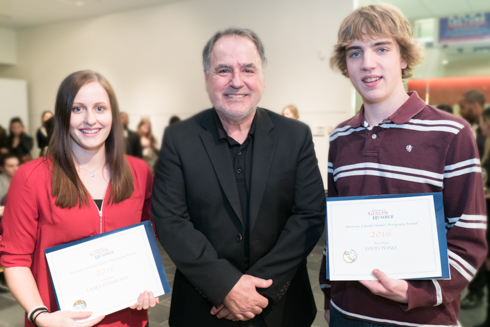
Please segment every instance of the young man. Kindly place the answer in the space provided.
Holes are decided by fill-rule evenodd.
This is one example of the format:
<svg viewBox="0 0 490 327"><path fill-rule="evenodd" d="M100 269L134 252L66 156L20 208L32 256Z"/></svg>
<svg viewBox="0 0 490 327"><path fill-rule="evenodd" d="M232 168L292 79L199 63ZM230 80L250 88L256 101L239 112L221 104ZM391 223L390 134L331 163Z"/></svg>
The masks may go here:
<svg viewBox="0 0 490 327"><path fill-rule="evenodd" d="M8 189L13 176L19 167L19 160L17 156L13 154L6 154L0 158L0 170L3 174L0 174L0 202L7 193Z"/></svg>
<svg viewBox="0 0 490 327"><path fill-rule="evenodd" d="M325 256L319 278L325 295L325 317L331 326L364 326L366 322L383 325L411 326L426 325L457 326L460 295L482 263L487 250L485 238L486 218L480 162L470 126L463 120L427 105L413 92L407 94L404 90L402 79L410 77L412 69L420 60L420 54L409 22L396 8L385 5L373 5L357 9L345 19L340 28L338 41L331 63L349 78L365 102L357 115L341 124L333 131L330 138L328 192L328 197L412 193L443 192L451 280L395 280L375 268L373 275L379 280L369 281L330 282L326 278Z"/></svg>

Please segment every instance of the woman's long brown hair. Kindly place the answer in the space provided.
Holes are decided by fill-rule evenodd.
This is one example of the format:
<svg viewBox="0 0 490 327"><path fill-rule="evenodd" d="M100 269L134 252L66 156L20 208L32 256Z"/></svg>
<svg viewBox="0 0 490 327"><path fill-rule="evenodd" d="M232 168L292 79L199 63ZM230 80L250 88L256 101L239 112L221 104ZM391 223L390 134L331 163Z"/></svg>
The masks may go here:
<svg viewBox="0 0 490 327"><path fill-rule="evenodd" d="M89 194L79 177L73 160L72 139L70 135L70 120L74 99L81 87L90 82L98 82L107 91L110 101L112 116L112 123L111 130L105 142L106 161L111 172L109 203L118 203L130 197L134 190L133 177L128 162L124 156L125 144L122 125L120 120L118 106L114 91L108 81L101 74L88 70L73 73L64 79L59 88L56 100L54 117L55 123L54 131L50 141L47 156L53 163L52 179L51 183L52 191L52 196L56 198L55 204L62 208L70 208L89 204Z"/></svg>

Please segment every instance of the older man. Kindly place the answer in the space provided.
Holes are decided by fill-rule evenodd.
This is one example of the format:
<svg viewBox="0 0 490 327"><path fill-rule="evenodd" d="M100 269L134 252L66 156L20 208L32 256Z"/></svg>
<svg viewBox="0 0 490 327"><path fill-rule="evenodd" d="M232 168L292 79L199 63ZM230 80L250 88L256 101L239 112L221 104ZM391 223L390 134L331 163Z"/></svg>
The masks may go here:
<svg viewBox="0 0 490 327"><path fill-rule="evenodd" d="M306 267L306 258L322 233L325 215L324 190L316 159L310 130L305 124L289 119L257 106L265 89L263 67L265 61L264 48L256 34L249 30L233 28L215 34L208 42L203 51L203 59L206 88L213 107L166 129L155 178L152 203L152 214L160 241L178 268L175 276L169 326L310 326L315 317L316 310Z"/></svg>

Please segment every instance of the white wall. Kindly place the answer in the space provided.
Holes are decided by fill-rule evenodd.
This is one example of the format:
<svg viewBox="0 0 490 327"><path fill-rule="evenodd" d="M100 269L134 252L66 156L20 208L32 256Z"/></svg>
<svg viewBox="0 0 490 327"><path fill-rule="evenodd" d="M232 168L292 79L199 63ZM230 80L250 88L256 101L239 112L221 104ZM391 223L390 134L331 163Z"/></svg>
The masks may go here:
<svg viewBox="0 0 490 327"><path fill-rule="evenodd" d="M17 45L16 34L15 30L6 28L0 28L0 64L8 64L8 65L17 63Z"/></svg>
<svg viewBox="0 0 490 327"><path fill-rule="evenodd" d="M201 60L201 51L206 42L217 30L232 26L248 27L256 31L264 42L269 59L269 64L266 70L266 90L260 106L279 112L285 105L292 103L298 106L302 120L314 127L334 126L351 115L351 88L347 79L329 68L328 58L336 41L337 31L342 19L353 10L353 0L311 0L307 1L289 0L250 0L245 2L225 0L189 0L135 10L89 19L78 20L18 30L18 64L14 67L0 67L0 77L22 78L28 81L31 122L31 132L35 132L42 111L53 108L57 89L62 79L72 72L82 69L93 69L106 76L115 89L121 109L129 114L133 129L141 116L151 116L154 131L160 138L170 116L176 114L185 118L211 105L205 91ZM323 176L326 177L328 136L315 138L316 149ZM325 58L321 59L320 52Z"/></svg>
<svg viewBox="0 0 490 327"><path fill-rule="evenodd" d="M20 117L27 130L30 126L29 119L27 97L27 84L25 80L8 79L0 78L0 112L2 113L0 116L0 125L8 132L10 120L13 117Z"/></svg>

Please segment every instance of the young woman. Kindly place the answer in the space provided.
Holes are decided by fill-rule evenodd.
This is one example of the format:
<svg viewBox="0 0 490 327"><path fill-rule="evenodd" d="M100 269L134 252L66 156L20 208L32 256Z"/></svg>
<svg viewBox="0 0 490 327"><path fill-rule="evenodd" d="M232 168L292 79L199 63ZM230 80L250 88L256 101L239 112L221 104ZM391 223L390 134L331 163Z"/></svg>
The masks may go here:
<svg viewBox="0 0 490 327"><path fill-rule="evenodd" d="M137 132L140 136L140 140L143 150L143 158L149 165L153 169L158 158L159 149L158 149L156 140L152 133L151 124L150 120L147 118L142 118L137 128Z"/></svg>
<svg viewBox="0 0 490 327"><path fill-rule="evenodd" d="M33 147L33 138L26 134L24 126L21 119L18 117L16 117L11 119L9 128L10 132L8 140L8 146L9 152L14 154L18 157L21 162L28 161L26 158L28 156L30 159L30 152Z"/></svg>
<svg viewBox="0 0 490 327"><path fill-rule="evenodd" d="M36 138L38 147L40 150L40 156L44 155L45 153L45 149L49 144L49 140L48 133L46 125L46 121L48 121L52 116L53 118L53 113L50 111L44 111L42 114L42 123L41 127L37 130L36 134Z"/></svg>
<svg viewBox="0 0 490 327"><path fill-rule="evenodd" d="M4 266L8 285L15 298L28 313L43 305L48 310L37 315L35 322L36 326L135 326L142 327L147 324L147 308L158 303L151 292L143 292L134 307L82 323L73 320L87 318L92 313L65 311L57 311L57 305L49 272L44 255L44 249L127 226L150 219L150 201L152 186L152 173L144 161L124 155L125 146L116 98L110 84L100 74L90 71L80 71L70 75L62 82L57 95L55 110L55 128L46 156L22 165L11 182L3 221L4 233L0 248L0 264ZM35 326L31 321L34 315L28 315L25 326Z"/></svg>

